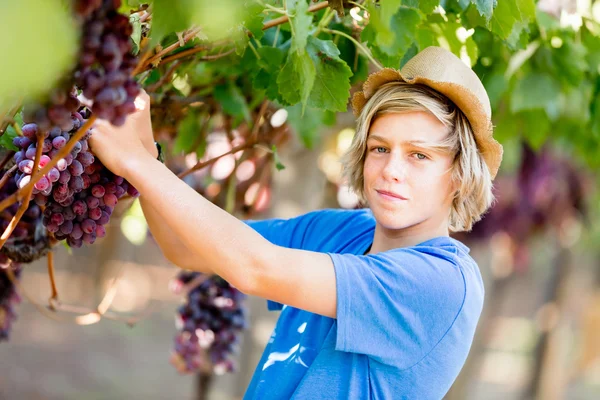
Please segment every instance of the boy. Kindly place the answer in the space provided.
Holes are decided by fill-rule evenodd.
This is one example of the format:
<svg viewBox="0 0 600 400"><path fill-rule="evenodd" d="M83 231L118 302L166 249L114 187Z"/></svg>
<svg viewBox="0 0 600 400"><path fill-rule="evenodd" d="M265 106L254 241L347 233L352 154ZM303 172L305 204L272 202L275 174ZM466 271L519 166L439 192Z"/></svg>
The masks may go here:
<svg viewBox="0 0 600 400"><path fill-rule="evenodd" d="M151 229L167 258L180 267L219 275L244 292L267 299L269 308L283 311L245 395L245 399L441 399L452 385L467 357L483 305L484 289L479 271L466 246L448 236L450 231L468 231L493 202L492 183L501 162L502 147L493 139L489 99L478 77L451 52L432 46L419 53L399 71L385 69L371 75L353 99L353 109L358 116L357 133L343 163L348 181L370 208L361 210L320 210L288 220L240 221L206 200L157 161L152 136L147 95L141 97L146 105L120 129L100 121L90 142L95 153L108 168L130 181L141 193L140 200Z"/></svg>

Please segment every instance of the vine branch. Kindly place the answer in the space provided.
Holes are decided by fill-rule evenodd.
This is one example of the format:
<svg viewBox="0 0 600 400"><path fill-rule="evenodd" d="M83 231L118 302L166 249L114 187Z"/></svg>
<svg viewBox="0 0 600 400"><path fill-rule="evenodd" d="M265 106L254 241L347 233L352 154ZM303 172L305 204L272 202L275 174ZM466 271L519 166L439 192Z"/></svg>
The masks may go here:
<svg viewBox="0 0 600 400"><path fill-rule="evenodd" d="M24 197L20 206L18 210L10 222L8 226L0 237L0 248L2 248L14 230L16 226L27 209L30 201L33 189L33 185L24 188ZM33 170L36 171L39 167L42 151L44 139L43 135L39 134L38 136L36 152L34 162ZM21 191L17 191L16 194L17 194Z"/></svg>
<svg viewBox="0 0 600 400"><path fill-rule="evenodd" d="M286 15L269 21L264 24L262 29L265 30L278 25L285 23L289 21L289 17ZM310 6L308 9L309 12L315 12L325 8L328 7L329 3L328 1L324 1Z"/></svg>
<svg viewBox="0 0 600 400"><path fill-rule="evenodd" d="M55 281L54 264L54 262L53 251L49 251L47 257L48 265L47 263L49 277L51 286L51 296L50 300L58 300L58 294Z"/></svg>
<svg viewBox="0 0 600 400"><path fill-rule="evenodd" d="M207 166L211 165L221 158L228 155L237 153L237 152L249 149L253 147L257 143L253 141L250 141L232 148L231 150L220 155L205 161L199 162L191 168L179 174L178 177L181 179L190 174Z"/></svg>

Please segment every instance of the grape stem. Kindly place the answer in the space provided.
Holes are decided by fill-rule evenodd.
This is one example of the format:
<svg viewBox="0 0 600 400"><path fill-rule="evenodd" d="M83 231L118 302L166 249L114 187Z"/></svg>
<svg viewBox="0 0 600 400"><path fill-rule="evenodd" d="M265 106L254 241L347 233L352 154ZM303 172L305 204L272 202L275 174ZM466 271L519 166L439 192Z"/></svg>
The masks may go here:
<svg viewBox="0 0 600 400"><path fill-rule="evenodd" d="M264 24L262 29L265 30L278 25L285 23L289 21L289 17L286 15L269 21ZM313 5L308 8L308 12L315 12L325 8L329 5L329 1L324 1Z"/></svg>
<svg viewBox="0 0 600 400"><path fill-rule="evenodd" d="M354 38L346 33L341 31L324 28L322 31L332 34L342 36L353 42L356 47L363 52L372 63L379 69L383 69L383 66L376 60L373 57L368 49L366 48Z"/></svg>
<svg viewBox="0 0 600 400"><path fill-rule="evenodd" d="M13 217L8 226L0 237L0 248L2 248L14 230L16 226L27 209L29 205L33 189L33 185L29 185L24 188L22 194L23 192L24 197L20 206L17 212ZM36 151L34 162L33 170L36 171L39 167L40 160L41 158L44 139L43 135L40 133L38 136ZM17 191L16 194L18 194L22 191Z"/></svg>
<svg viewBox="0 0 600 400"><path fill-rule="evenodd" d="M57 164L59 160L63 158L69 154L75 145L86 133L91 128L97 117L92 114L85 124L81 126L77 132L73 135L63 148L61 148L55 156L40 170L34 169L36 172L31 175L31 180L27 185L0 202L0 212L21 199L23 193L28 190L33 190L33 186ZM40 145L37 149L41 149Z"/></svg>
<svg viewBox="0 0 600 400"><path fill-rule="evenodd" d="M54 268L54 262L53 251L49 251L47 255L47 259L48 263L47 263L49 279L50 279L51 289L51 297L49 302L49 304L51 300L58 300L58 294L56 286Z"/></svg>
<svg viewBox="0 0 600 400"><path fill-rule="evenodd" d="M148 317L151 313L150 307L140 314L136 316L128 317L124 317L113 313L107 312L102 314L97 311L82 307L63 304L56 299L49 299L50 304L46 307L42 306L37 300L26 291L14 274L10 265L6 269L6 273L13 285L17 288L21 295L27 299L41 314L55 321L66 323L73 323L77 325L91 325L97 323L103 318L116 321L125 322L128 326L133 326L138 322ZM80 314L72 318L65 318L57 314L56 311L62 311L71 313Z"/></svg>
<svg viewBox="0 0 600 400"><path fill-rule="evenodd" d="M178 41L163 49L153 56L144 61L139 63L138 68L137 67L132 75L137 75L137 73L141 72L149 66L160 63L162 57L168 53L180 47L182 42L185 44L186 43L198 34L202 30L197 27L189 30L183 37L183 41Z"/></svg>
<svg viewBox="0 0 600 400"><path fill-rule="evenodd" d="M262 120L267 109L269 104L269 100L264 100L260 107L259 112L255 121L253 127L250 140L256 143L258 139L258 132L260 128Z"/></svg>
<svg viewBox="0 0 600 400"><path fill-rule="evenodd" d="M17 169L17 165L16 164L8 170L0 180L0 189L1 189L11 176L15 173Z"/></svg>
<svg viewBox="0 0 600 400"><path fill-rule="evenodd" d="M14 116L18 111L21 107L21 102L17 102L19 103L12 107L9 111L4 117L0 125L0 137L4 134L8 126L13 122L14 118Z"/></svg>
<svg viewBox="0 0 600 400"><path fill-rule="evenodd" d="M4 168L10 161L13 157L15 153L16 152L11 150L7 152L5 156L0 163L0 170L3 170Z"/></svg>
<svg viewBox="0 0 600 400"><path fill-rule="evenodd" d="M179 62L175 62L156 83L153 84L148 86L145 90L149 93L153 92L158 89L169 80L175 71L179 64Z"/></svg>
<svg viewBox="0 0 600 400"><path fill-rule="evenodd" d="M205 161L199 162L191 168L179 174L178 177L181 179L194 172L212 164L223 157L232 154L245 150L252 148L256 145L256 141L250 141L232 148L231 150L213 158Z"/></svg>

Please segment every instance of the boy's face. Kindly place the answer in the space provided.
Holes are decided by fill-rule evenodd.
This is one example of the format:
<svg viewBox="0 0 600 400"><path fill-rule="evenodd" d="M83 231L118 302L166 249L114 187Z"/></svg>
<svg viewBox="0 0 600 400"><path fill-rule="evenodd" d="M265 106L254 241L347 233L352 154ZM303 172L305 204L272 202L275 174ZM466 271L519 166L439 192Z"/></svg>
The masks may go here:
<svg viewBox="0 0 600 400"><path fill-rule="evenodd" d="M366 199L378 223L387 230L397 231L401 235L414 233L420 235L430 232L437 234L447 226L452 199L451 170L454 155L444 151L429 149L419 142L440 143L448 134L450 130L429 112L415 112L382 114L372 123L367 141L366 155L364 163L364 190Z"/></svg>

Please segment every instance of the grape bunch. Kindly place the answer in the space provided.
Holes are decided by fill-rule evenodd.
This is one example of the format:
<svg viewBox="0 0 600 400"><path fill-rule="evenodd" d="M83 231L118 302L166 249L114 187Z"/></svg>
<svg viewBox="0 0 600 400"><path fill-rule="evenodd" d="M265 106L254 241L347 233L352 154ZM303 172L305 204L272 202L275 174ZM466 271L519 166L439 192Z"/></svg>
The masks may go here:
<svg viewBox="0 0 600 400"><path fill-rule="evenodd" d="M528 247L529 239L549 229L562 230L563 223L571 218L576 218L585 222L588 216L586 203L589 192L588 179L570 160L558 156L547 144L537 152L525 143L521 144L521 163L515 176L499 176L495 184L495 189L497 201L484 218L473 226L473 230L468 234L458 234L456 238L469 242L488 240L500 231L506 233L513 243L513 261L516 271L525 271L529 264L530 256Z"/></svg>
<svg viewBox="0 0 600 400"><path fill-rule="evenodd" d="M23 118L26 123L34 123L44 131L57 127L64 131L71 131L71 114L79 109L78 89L80 90L94 113L100 118L105 119L117 126L124 124L127 115L135 111L134 99L140 93L140 86L131 76L138 59L131 53L132 47L130 40L132 29L128 17L118 13L118 8L121 4L121 0L75 0L75 12L81 23L82 29L82 36L77 64L71 75L65 76L61 83L53 90L45 104L33 103L26 106Z"/></svg>
<svg viewBox="0 0 600 400"><path fill-rule="evenodd" d="M138 195L137 190L121 177L114 175L99 162L89 150L88 141L90 133L88 131L85 136L77 142L71 152L57 162L56 166L36 182L33 188L34 204L45 207L41 221L48 231L53 233L57 240L66 240L70 247L81 247L83 242L91 244L105 235L105 227L119 199L127 193L133 197ZM49 131L43 131L35 123L25 124L22 128L23 136L14 138L14 143L19 149L14 156L14 160L18 167L15 177L17 187L22 188L30 182L33 171L38 134L44 138L40 165L42 169L62 149L85 120L86 111L83 107L81 111L72 113L74 125L71 131L63 131L56 126Z"/></svg>
<svg viewBox="0 0 600 400"><path fill-rule="evenodd" d="M177 294L182 293L186 287L190 288L186 295L186 303L179 307L176 322L177 326L180 331L175 338L175 347L170 362L182 373L194 372L211 368L215 373L220 374L233 371L235 367L231 357L235 350L240 338L241 331L246 328L246 310L243 303L246 296L223 279L217 276L209 276L195 272L183 271L171 282L171 290Z"/></svg>
<svg viewBox="0 0 600 400"><path fill-rule="evenodd" d="M39 206L31 201L27 209L17 224L11 235L0 250L0 252L14 261L21 263L29 263L45 255L50 249L49 239L45 228L42 223L42 212ZM12 204L0 213L0 231L5 231L11 221L19 208L19 204ZM17 191L17 185L13 174L0 189L0 202ZM5 172L0 172L0 177L4 176Z"/></svg>
<svg viewBox="0 0 600 400"><path fill-rule="evenodd" d="M0 341L9 339L10 332L12 327L12 323L16 320L16 314L15 307L22 301L7 273L7 269L11 268L16 278L18 279L21 272L21 265L16 263L9 264L8 260L4 255L0 255Z"/></svg>
<svg viewBox="0 0 600 400"><path fill-rule="evenodd" d="M82 29L82 40L78 65L74 76L76 85L81 88L85 97L93 102L92 112L100 118L111 121L114 125L119 126L124 123L127 115L135 111L134 100L140 91L139 84L130 76L137 63L136 57L132 55L132 45L130 39L132 27L127 16L117 13L121 0L76 0L75 9L79 17L83 20Z"/></svg>

